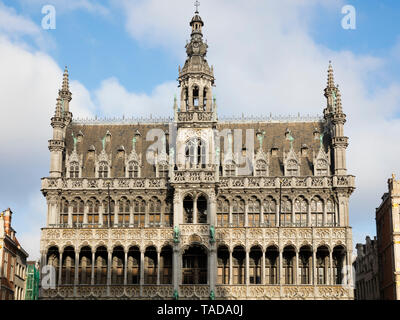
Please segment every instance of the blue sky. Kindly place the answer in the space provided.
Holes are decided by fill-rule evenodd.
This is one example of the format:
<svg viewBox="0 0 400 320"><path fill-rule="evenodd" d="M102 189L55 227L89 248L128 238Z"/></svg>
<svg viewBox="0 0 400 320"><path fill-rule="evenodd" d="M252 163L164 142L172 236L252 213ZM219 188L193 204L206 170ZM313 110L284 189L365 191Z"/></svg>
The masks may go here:
<svg viewBox="0 0 400 320"><path fill-rule="evenodd" d="M0 108L3 116L0 145L4 155L0 160L0 209L11 207L14 212L14 224L23 245L32 251L32 257L38 257L39 228L44 225L46 206L44 197L40 193L40 178L48 174L49 156L47 141L51 137L50 122L64 66L69 66L73 97L71 108L75 116L108 116L160 114L171 115L174 94L178 92L176 79L179 65L183 65L185 56L185 42L190 36L189 22L194 12L192 1L120 0L99 1L85 0L31 0L0 0ZM208 61L215 66L217 101L220 115L240 114L244 108L251 114L298 114L321 114L325 104L323 89L326 84L326 72L329 60L333 60L335 79L340 85L347 122L345 132L350 138L348 157L349 174L356 175L357 190L351 198L350 219L355 243L364 240L366 235L376 235L374 213L387 186L386 182L393 171L400 175L399 161L400 151L392 151L399 135L400 97L400 35L399 28L400 2L393 0L345 0L217 1L203 0L199 9L205 24L204 32L209 45ZM56 30L41 29L42 7L51 3L56 9ZM343 5L352 4L356 10L356 30L344 30L341 25ZM390 152L384 161L382 154Z"/></svg>

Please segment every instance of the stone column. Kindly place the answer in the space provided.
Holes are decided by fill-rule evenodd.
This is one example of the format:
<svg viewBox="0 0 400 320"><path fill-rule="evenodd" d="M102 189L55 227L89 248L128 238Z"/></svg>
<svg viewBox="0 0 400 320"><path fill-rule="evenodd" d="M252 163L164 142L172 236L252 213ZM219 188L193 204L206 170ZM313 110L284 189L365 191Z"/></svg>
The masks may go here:
<svg viewBox="0 0 400 320"><path fill-rule="evenodd" d="M264 214L263 210L264 208L263 204L264 204L262 200L260 203L260 226L264 227Z"/></svg>
<svg viewBox="0 0 400 320"><path fill-rule="evenodd" d="M134 223L133 210L134 203L131 200L130 205L130 215L129 222L129 226L132 227Z"/></svg>
<svg viewBox="0 0 400 320"><path fill-rule="evenodd" d="M74 284L74 296L76 296L76 287L79 283L79 252L75 252L75 267Z"/></svg>
<svg viewBox="0 0 400 320"><path fill-rule="evenodd" d="M292 226L294 225L295 221L295 199L291 199L292 206L291 207L292 211L291 209L291 222Z"/></svg>
<svg viewBox="0 0 400 320"><path fill-rule="evenodd" d="M296 253L295 257L294 270L294 284L299 284L302 282L300 281L299 280L299 253L297 249L295 252Z"/></svg>
<svg viewBox="0 0 400 320"><path fill-rule="evenodd" d="M329 274L329 284L334 285L333 280L333 267L332 254L332 250L329 250L329 271L330 269Z"/></svg>
<svg viewBox="0 0 400 320"><path fill-rule="evenodd" d="M215 243L214 243L210 245L209 260L209 281L210 291L213 290L215 294L215 287L217 274L216 255L217 254L216 247Z"/></svg>
<svg viewBox="0 0 400 320"><path fill-rule="evenodd" d="M72 211L73 209L70 203L69 202L68 213L68 227L71 228L73 223L72 215Z"/></svg>
<svg viewBox="0 0 400 320"><path fill-rule="evenodd" d="M313 261L312 266L313 264L313 270L312 274L313 278L313 284L316 285L317 285L317 270L316 266L317 262L316 257L316 249L313 249Z"/></svg>
<svg viewBox="0 0 400 320"><path fill-rule="evenodd" d="M262 257L261 274L261 284L265 284L265 257L266 253L264 247L262 250Z"/></svg>
<svg viewBox="0 0 400 320"><path fill-rule="evenodd" d="M229 201L229 218L228 216L229 227L232 226L233 222L232 216L233 206L232 208L232 203L233 202Z"/></svg>
<svg viewBox="0 0 400 320"><path fill-rule="evenodd" d="M307 218L307 226L311 226L312 225L311 214L311 199L308 199L308 205L307 209L308 207Z"/></svg>
<svg viewBox="0 0 400 320"><path fill-rule="evenodd" d="M245 217L244 226L247 227L249 226L248 221L248 203L249 202L245 201L245 211L244 213Z"/></svg>
<svg viewBox="0 0 400 320"><path fill-rule="evenodd" d="M282 256L282 251L279 247L279 269L278 280L278 284L283 284L282 273L282 260L283 254Z"/></svg>
<svg viewBox="0 0 400 320"><path fill-rule="evenodd" d="M128 251L125 250L124 253L124 285L127 285L127 267L128 259L127 254L128 256Z"/></svg>
<svg viewBox="0 0 400 320"><path fill-rule="evenodd" d="M232 285L233 283L233 259L232 254L233 254L232 250L229 250L229 284Z"/></svg>
<svg viewBox="0 0 400 320"><path fill-rule="evenodd" d="M160 251L157 247L157 285L160 285Z"/></svg>
<svg viewBox="0 0 400 320"><path fill-rule="evenodd" d="M178 243L175 243L173 249L173 259L172 270L174 291L176 290L179 291L179 270L180 272L179 263L180 249Z"/></svg>
<svg viewBox="0 0 400 320"><path fill-rule="evenodd" d="M193 224L196 224L198 220L197 219L197 213L198 215L197 208L197 201L198 195L196 194L193 199L193 215L192 220L193 218Z"/></svg>
<svg viewBox="0 0 400 320"><path fill-rule="evenodd" d="M144 254L145 252L143 248L141 248L140 251L140 286L143 286L144 282L144 268L145 270L144 261Z"/></svg>
<svg viewBox="0 0 400 320"><path fill-rule="evenodd" d="M214 192L212 191L209 198L209 204L208 209L209 207L208 214L208 223L211 225L215 226L216 225L216 221L217 201Z"/></svg>
<svg viewBox="0 0 400 320"><path fill-rule="evenodd" d="M245 283L247 286L250 282L249 277L249 251L246 247L245 253L246 251L245 258Z"/></svg>
<svg viewBox="0 0 400 320"><path fill-rule="evenodd" d="M95 272L95 251L92 251L92 258L91 273L91 285L94 285L94 281L95 277L94 278Z"/></svg>
<svg viewBox="0 0 400 320"><path fill-rule="evenodd" d="M88 224L88 214L89 208L87 204L85 202L84 207L84 212L83 221L83 225Z"/></svg>
<svg viewBox="0 0 400 320"><path fill-rule="evenodd" d="M116 201L114 207L114 221L111 221L111 223L115 226L113 227L118 227L119 219L118 220L119 206L118 201Z"/></svg>
<svg viewBox="0 0 400 320"><path fill-rule="evenodd" d="M276 205L276 226L278 227L280 224L280 208L279 201Z"/></svg>
<svg viewBox="0 0 400 320"><path fill-rule="evenodd" d="M111 283L111 274L112 268L111 270L112 266L112 252L110 251L108 251L108 255L107 272L107 285L108 287Z"/></svg>
<svg viewBox="0 0 400 320"><path fill-rule="evenodd" d="M61 250L59 257L60 255L59 266L59 270L58 281L58 285L61 285L62 283L62 261L63 263L62 259L63 253ZM39 266L41 267L44 265Z"/></svg>
<svg viewBox="0 0 400 320"><path fill-rule="evenodd" d="M326 226L327 222L327 199L324 199L323 208L323 218L322 225L325 226Z"/></svg>
<svg viewBox="0 0 400 320"><path fill-rule="evenodd" d="M101 203L101 205L99 207L99 223L102 228L104 225L104 215L103 217L104 210L103 203Z"/></svg>

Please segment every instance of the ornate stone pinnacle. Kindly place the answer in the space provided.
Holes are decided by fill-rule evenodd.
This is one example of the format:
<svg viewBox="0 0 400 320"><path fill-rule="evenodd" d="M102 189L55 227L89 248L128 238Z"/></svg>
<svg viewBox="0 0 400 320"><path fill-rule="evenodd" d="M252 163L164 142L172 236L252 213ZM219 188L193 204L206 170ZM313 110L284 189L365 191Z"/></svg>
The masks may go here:
<svg viewBox="0 0 400 320"><path fill-rule="evenodd" d="M68 70L67 66L65 66L65 70L64 70L62 86L62 91L66 91L65 92L69 91L69 77Z"/></svg>
<svg viewBox="0 0 400 320"><path fill-rule="evenodd" d="M333 88L335 87L334 82L334 75L333 68L331 62L332 61L329 61L328 74L328 80L327 87L329 88Z"/></svg>

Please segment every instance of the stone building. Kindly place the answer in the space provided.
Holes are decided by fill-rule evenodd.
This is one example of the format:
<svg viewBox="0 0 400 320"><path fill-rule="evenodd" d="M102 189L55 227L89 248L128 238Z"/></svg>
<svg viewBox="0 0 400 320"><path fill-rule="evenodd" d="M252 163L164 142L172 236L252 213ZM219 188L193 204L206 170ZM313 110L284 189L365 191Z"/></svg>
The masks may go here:
<svg viewBox="0 0 400 320"><path fill-rule="evenodd" d="M347 174L345 154L349 142L343 131L346 116L343 112L339 88L334 83L333 68L329 65L327 86L324 93L328 103L321 117L309 118L296 117L280 118L273 117L218 119L216 99L211 95L215 82L213 67L206 60L208 45L203 39L203 22L197 11L191 21L191 39L186 46L187 58L183 67L179 67L180 98L174 101L172 119L73 120L67 68L64 73L63 81L52 120L53 138L49 141L50 157L50 175L42 180L42 191L48 203L47 222L41 233L41 265L53 265L56 275L56 289L41 290L41 298L50 299L72 298L191 299L354 299L351 285L352 232L349 223L349 197L354 189L354 176Z"/></svg>
<svg viewBox="0 0 400 320"><path fill-rule="evenodd" d="M377 241L375 236L373 240L367 235L365 244L358 243L356 246L357 251L357 255L356 259L353 264L355 272L355 282L356 286L355 291L355 300L380 300L379 282L378 255Z"/></svg>
<svg viewBox="0 0 400 320"><path fill-rule="evenodd" d="M386 300L400 300L400 227L400 212L399 208L400 202L400 180L396 180L393 173L392 178L388 179L388 192L384 193L381 204L376 210L377 239L378 243L378 250L380 298Z"/></svg>
<svg viewBox="0 0 400 320"><path fill-rule="evenodd" d="M8 209L0 213L0 300L23 300L25 296L26 263L28 255L19 243L15 235L15 230L11 227L12 217L12 212L9 207Z"/></svg>

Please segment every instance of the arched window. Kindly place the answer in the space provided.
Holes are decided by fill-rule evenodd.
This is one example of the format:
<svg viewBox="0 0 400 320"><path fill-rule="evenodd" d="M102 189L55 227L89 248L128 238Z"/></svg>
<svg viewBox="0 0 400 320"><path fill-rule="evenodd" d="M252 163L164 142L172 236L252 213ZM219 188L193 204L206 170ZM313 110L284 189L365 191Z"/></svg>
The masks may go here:
<svg viewBox="0 0 400 320"><path fill-rule="evenodd" d="M327 226L336 226L335 212L334 203L333 201L329 199L326 204L327 218Z"/></svg>
<svg viewBox="0 0 400 320"><path fill-rule="evenodd" d="M227 247L225 246L220 246L219 248L218 246L217 256L218 264L217 279L217 283L220 284L229 284L229 251Z"/></svg>
<svg viewBox="0 0 400 320"><path fill-rule="evenodd" d="M329 173L328 169L329 167L328 163L326 160L322 159L318 159L316 163L316 167L315 174L317 176L327 176Z"/></svg>
<svg viewBox="0 0 400 320"><path fill-rule="evenodd" d="M88 208L87 221L91 228L92 227L98 227L99 225L99 210L100 202L94 198L92 198L87 202Z"/></svg>
<svg viewBox="0 0 400 320"><path fill-rule="evenodd" d="M60 284L58 283L59 279L59 270L60 256L59 251L57 247L51 247L48 249L47 256L47 265L54 267L56 275L56 284ZM22 277L24 276L22 273Z"/></svg>
<svg viewBox="0 0 400 320"><path fill-rule="evenodd" d="M171 246L167 246L162 248L160 255L160 268L161 272L160 283L163 284L172 284L172 257L173 255Z"/></svg>
<svg viewBox="0 0 400 320"><path fill-rule="evenodd" d="M283 262L283 274L284 284L293 284L294 282L294 269L295 249L291 246L289 246L284 248L283 255L282 254Z"/></svg>
<svg viewBox="0 0 400 320"><path fill-rule="evenodd" d="M108 226L110 227L114 225L114 222L115 202L116 201L107 199L103 201L103 223L107 228Z"/></svg>
<svg viewBox="0 0 400 320"><path fill-rule="evenodd" d="M224 227L228 227L229 225L229 202L225 198L221 197L217 199L217 226Z"/></svg>
<svg viewBox="0 0 400 320"><path fill-rule="evenodd" d="M203 91L203 111L207 111L207 100L208 92L207 88L204 88Z"/></svg>
<svg viewBox="0 0 400 320"><path fill-rule="evenodd" d="M249 254L249 278L250 284L261 284L261 268L262 252L261 248L257 246L258 247L252 247Z"/></svg>
<svg viewBox="0 0 400 320"><path fill-rule="evenodd" d="M158 167L158 173L160 178L167 178L168 176L168 172L169 168L167 163L166 165L165 163L163 164L159 164Z"/></svg>
<svg viewBox="0 0 400 320"><path fill-rule="evenodd" d="M196 85L193 89L193 105L196 110L198 110L199 106L199 89Z"/></svg>
<svg viewBox="0 0 400 320"><path fill-rule="evenodd" d="M287 161L286 176L299 176L299 165L296 160L292 159L291 159Z"/></svg>
<svg viewBox="0 0 400 320"><path fill-rule="evenodd" d="M292 224L292 203L290 199L286 197L282 197L281 202L281 206L282 206L281 210L280 221L281 226L291 226Z"/></svg>
<svg viewBox="0 0 400 320"><path fill-rule="evenodd" d="M299 255L299 262L300 282L302 284L311 284L312 264L312 251L310 247L308 246L304 246L300 248Z"/></svg>
<svg viewBox="0 0 400 320"><path fill-rule="evenodd" d="M156 227L160 226L161 220L161 203L157 198L153 197L149 202L149 227Z"/></svg>
<svg viewBox="0 0 400 320"><path fill-rule="evenodd" d="M266 260L265 261L265 278L266 284L277 284L278 282L278 264L279 254L278 250L275 246L271 246L267 248L265 255Z"/></svg>
<svg viewBox="0 0 400 320"><path fill-rule="evenodd" d="M64 249L62 260L63 258L62 271L62 284L74 284L75 268L75 252L73 247L68 247Z"/></svg>
<svg viewBox="0 0 400 320"><path fill-rule="evenodd" d="M202 168L205 168L206 162L206 143L199 138L193 138L186 143L185 151L186 163L191 167L201 165Z"/></svg>
<svg viewBox="0 0 400 320"><path fill-rule="evenodd" d="M108 253L106 248L104 247L98 247L95 254L95 284L107 284L107 269Z"/></svg>
<svg viewBox="0 0 400 320"><path fill-rule="evenodd" d="M245 284L245 251L243 247L239 246L235 247L232 254L232 258L233 266L232 265L233 273L233 284Z"/></svg>
<svg viewBox="0 0 400 320"><path fill-rule="evenodd" d="M334 280L335 284L343 284L343 268L346 256L346 252L343 246L339 245L341 246L338 246L334 247L332 254L333 264L333 272Z"/></svg>
<svg viewBox="0 0 400 320"><path fill-rule="evenodd" d="M139 176L139 166L137 162L135 161L130 161L128 164L128 177L131 178L138 178Z"/></svg>
<svg viewBox="0 0 400 320"><path fill-rule="evenodd" d="M224 170L226 178L227 177L232 177L236 176L236 164L232 161L230 161L230 162L224 165Z"/></svg>
<svg viewBox="0 0 400 320"><path fill-rule="evenodd" d="M140 282L140 252L139 248L135 246L136 247L131 247L128 252L127 277L127 283L130 284L139 284Z"/></svg>
<svg viewBox="0 0 400 320"><path fill-rule="evenodd" d="M144 283L147 284L156 284L157 282L157 255L156 248L152 246L147 248L144 255Z"/></svg>
<svg viewBox="0 0 400 320"><path fill-rule="evenodd" d="M99 163L99 178L107 178L109 177L108 173L109 169L108 163L104 161L103 161Z"/></svg>
<svg viewBox="0 0 400 320"><path fill-rule="evenodd" d="M184 222L187 223L193 223L193 199L191 195L187 195L184 199L183 203L184 215Z"/></svg>
<svg viewBox="0 0 400 320"><path fill-rule="evenodd" d="M79 163L75 161L74 161L70 163L70 178L79 178Z"/></svg>
<svg viewBox="0 0 400 320"><path fill-rule="evenodd" d="M255 197L251 197L248 203L248 225L251 227L259 227L260 225L260 201Z"/></svg>
<svg viewBox="0 0 400 320"><path fill-rule="evenodd" d="M124 252L123 247L119 246L113 249L112 258L111 283L114 284L123 284L124 282Z"/></svg>
<svg viewBox="0 0 400 320"><path fill-rule="evenodd" d="M72 209L73 207L72 216L73 227L81 227L83 223L84 211L84 202L79 198L75 198L72 202Z"/></svg>
<svg viewBox="0 0 400 320"><path fill-rule="evenodd" d="M128 199L124 197L119 200L118 222L120 226L125 226L125 227L129 226L130 218L130 203Z"/></svg>
<svg viewBox="0 0 400 320"><path fill-rule="evenodd" d="M167 201L165 204L164 221L164 226L169 227L173 226L173 206L171 202L171 200L167 200Z"/></svg>
<svg viewBox="0 0 400 320"><path fill-rule="evenodd" d="M320 246L322 247L318 247L316 255L317 263L316 262L317 270L317 283L320 284L328 284L327 280L328 278L329 255L329 249L325 246Z"/></svg>
<svg viewBox="0 0 400 320"><path fill-rule="evenodd" d="M80 252L79 255L79 271L78 269L79 284L84 284L88 285L91 284L91 275L92 255L90 247L83 247Z"/></svg>
<svg viewBox="0 0 400 320"><path fill-rule="evenodd" d="M267 227L275 227L276 223L276 204L275 200L271 197L269 197L264 201L263 205L264 225Z"/></svg>
<svg viewBox="0 0 400 320"><path fill-rule="evenodd" d="M301 227L307 226L307 221L308 211L307 204L306 200L302 197L300 197L295 200L295 216L296 226L300 226Z"/></svg>
<svg viewBox="0 0 400 320"><path fill-rule="evenodd" d="M197 206L198 216L197 215L198 222L196 223L207 223L207 200L205 196L204 195L200 195L197 200Z"/></svg>
<svg viewBox="0 0 400 320"><path fill-rule="evenodd" d="M234 199L232 205L232 223L233 227L244 227L245 223L245 204L244 200L239 197L235 198Z"/></svg>
<svg viewBox="0 0 400 320"><path fill-rule="evenodd" d="M64 198L62 198L60 208L60 218L59 223L65 227L68 225L68 212L69 208L68 201Z"/></svg>
<svg viewBox="0 0 400 320"><path fill-rule="evenodd" d="M323 224L323 204L320 198L316 197L314 197L311 202L311 222L312 226L322 226Z"/></svg>
<svg viewBox="0 0 400 320"><path fill-rule="evenodd" d="M145 201L141 198L139 197L135 199L133 207L133 222L135 227L144 227L145 225L145 218L146 206Z"/></svg>
<svg viewBox="0 0 400 320"><path fill-rule="evenodd" d="M267 164L266 162L262 160L258 160L256 163L256 176L266 176L267 174Z"/></svg>

